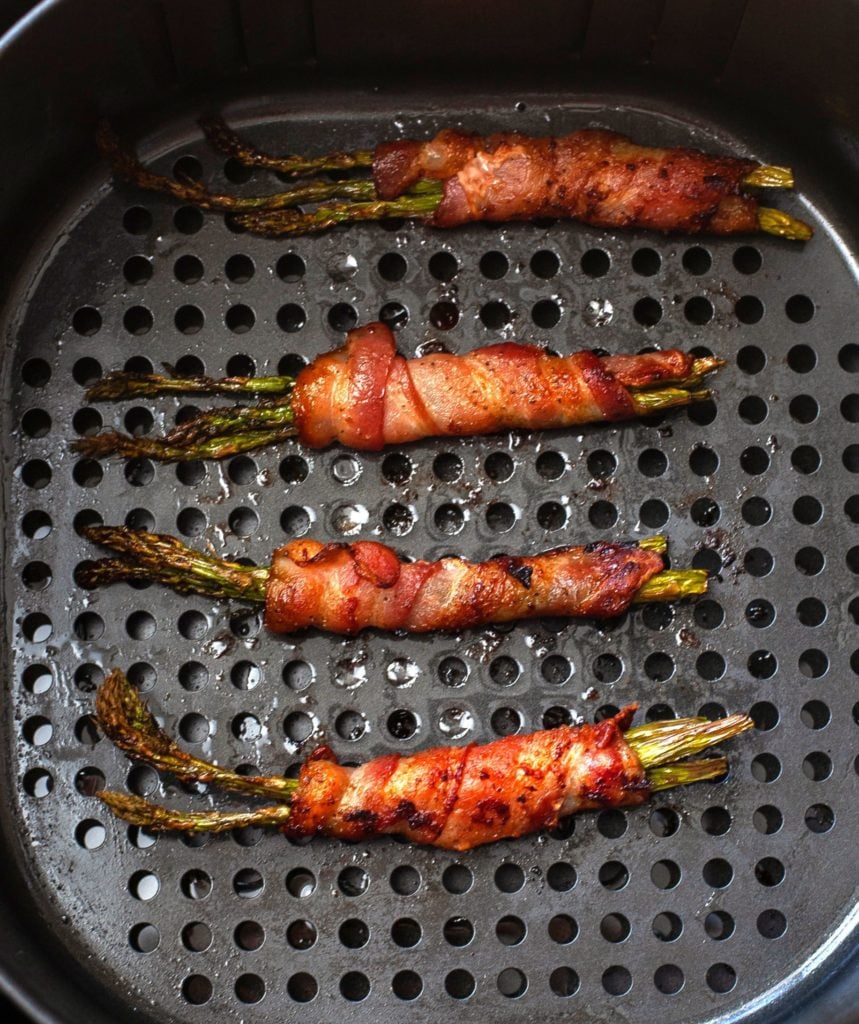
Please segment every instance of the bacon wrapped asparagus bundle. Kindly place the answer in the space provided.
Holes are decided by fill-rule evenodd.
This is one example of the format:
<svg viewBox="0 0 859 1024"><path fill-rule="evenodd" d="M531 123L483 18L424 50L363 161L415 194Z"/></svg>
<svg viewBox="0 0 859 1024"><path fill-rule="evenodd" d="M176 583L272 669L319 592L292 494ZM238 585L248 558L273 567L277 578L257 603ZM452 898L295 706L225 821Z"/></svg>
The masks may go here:
<svg viewBox="0 0 859 1024"><path fill-rule="evenodd" d="M117 175L141 187L163 192L203 208L229 212L241 226L263 235L294 235L323 230L341 223L397 217L416 217L435 227L449 227L475 221L513 221L549 217L574 219L597 227L651 229L664 232L731 234L761 231L803 241L812 235L810 226L778 210L762 207L748 188L794 187L790 169L765 165L749 159L709 155L693 149L643 147L614 132L587 128L561 137L531 137L513 132L482 137L444 129L429 141L403 140L382 143L373 150L334 153L318 158L272 156L243 141L218 118L200 121L206 136L218 150L248 166L265 168L298 178L322 172L368 168L369 175L341 181L314 179L273 195L242 197L212 193L197 181L172 178L147 171L105 123L100 127L98 143ZM296 206L316 205L310 213L297 210Z"/></svg>
<svg viewBox="0 0 859 1024"><path fill-rule="evenodd" d="M116 815L133 824L157 831L217 832L249 826L276 826L293 839L319 835L355 841L382 835L400 835L412 842L463 851L487 843L555 827L561 818L580 811L641 805L656 791L724 775L728 766L725 757L685 760L752 727L752 719L738 714L714 722L699 718L662 721L630 729L635 704L597 725L569 726L501 739L484 745L433 748L410 756L387 754L356 768L341 766L329 747L317 747L303 764L298 779L241 775L197 759L179 748L160 727L122 673L114 669L97 694L97 716L104 733L123 752L185 782L209 783L249 796L273 799L279 803L245 811L184 812L160 806L131 795L103 790L98 796Z"/></svg>
<svg viewBox="0 0 859 1024"><path fill-rule="evenodd" d="M621 615L633 602L668 601L706 593L707 573L703 570L670 570L664 569L665 537L653 537L637 543L598 542L584 546L560 548L531 557L499 556L478 564L457 557L403 563L391 548L373 541L323 544L313 540L295 540L276 550L271 567L250 567L214 558L191 549L173 537L119 527L89 526L82 531L87 538L117 552L119 556L90 563L78 571L78 583L90 588L122 580L162 582L180 593L193 592L265 603L265 625L274 632L289 632L314 627L349 636L367 628L416 632L461 629L531 617L583 617L606 618Z"/></svg>
<svg viewBox="0 0 859 1024"><path fill-rule="evenodd" d="M703 376L724 364L715 357L693 357L675 349L638 355L599 356L589 351L554 357L538 347L511 343L496 344L462 355L436 353L409 360L398 354L390 328L377 322L351 330L344 347L317 358L294 379L279 377L182 380L158 375L110 374L88 390L87 400L150 396L161 393L253 393L265 396L260 405L202 412L161 437L131 437L111 430L75 441L75 449L94 458L111 454L178 460L230 455L295 435L307 446L321 448L336 442L360 450L374 450L436 436L466 436L515 429L534 430L560 428L595 422L613 422L709 399L710 392L700 386Z"/></svg>

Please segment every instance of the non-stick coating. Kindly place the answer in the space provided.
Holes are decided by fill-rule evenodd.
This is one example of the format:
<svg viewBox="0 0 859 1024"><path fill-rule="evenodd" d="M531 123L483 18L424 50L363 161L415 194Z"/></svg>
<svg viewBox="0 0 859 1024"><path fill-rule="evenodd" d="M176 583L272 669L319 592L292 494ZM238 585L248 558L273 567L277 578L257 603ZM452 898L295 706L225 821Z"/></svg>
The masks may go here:
<svg viewBox="0 0 859 1024"><path fill-rule="evenodd" d="M6 452L15 472L5 497L15 644L7 654L15 712L4 740L8 778L16 780L19 801L3 828L20 842L47 926L109 992L163 1021L399 1020L558 1019L689 1022L756 1014L775 986L795 986L825 956L842 957L855 921L856 794L859 787L855 571L857 374L855 269L830 223L805 247L760 237L717 241L608 233L559 222L436 232L411 223L369 225L284 243L233 232L222 220L110 182L102 168L71 202L54 240L35 256L8 387L17 427ZM168 728L209 759L283 772L323 736L346 761L555 724L638 700L643 718L751 710L759 728L729 745L730 778L662 796L642 810L583 817L557 833L455 855L392 842L292 845L279 835L250 832L194 843L142 836L111 819L91 794L104 783L185 807L227 806L221 795L189 794L119 757L92 725L93 690L106 669L125 667ZM711 351L730 360L715 382L716 403L639 425L419 444L377 455L304 451L297 443L219 464L92 463L69 454L68 440L106 425L146 432L168 427L190 403L172 399L86 407L83 387L108 369L174 365L214 374L287 372L341 342L344 328L382 316L398 326L398 345L410 356L436 343L458 352L506 337L538 342L564 353L583 346L622 352L667 345ZM263 564L274 546L303 532L322 539L381 538L409 557L532 551L566 542L668 533L673 566L702 565L716 573L709 598L694 605L639 610L608 626L541 621L453 636L269 637L251 609L129 585L89 594L74 585L75 567L95 554L74 526L99 519L185 535L192 543ZM684 143L790 163L788 150L636 103L582 106L534 97L488 110L451 109L444 115L257 117L249 105L233 117L258 140L278 149L321 151L454 125L548 133L599 123L656 143ZM201 143L189 114L141 146L153 167L202 174L221 189L271 190L275 178L242 175ZM813 180L799 197L777 196L777 205L816 222Z"/></svg>

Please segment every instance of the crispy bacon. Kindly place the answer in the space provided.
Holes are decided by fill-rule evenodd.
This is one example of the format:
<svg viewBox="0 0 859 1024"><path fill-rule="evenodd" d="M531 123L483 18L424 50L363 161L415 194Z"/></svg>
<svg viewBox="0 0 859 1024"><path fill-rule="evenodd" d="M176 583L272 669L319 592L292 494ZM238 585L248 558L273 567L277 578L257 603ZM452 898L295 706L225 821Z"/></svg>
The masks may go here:
<svg viewBox="0 0 859 1024"><path fill-rule="evenodd" d="M303 764L284 831L293 838L322 834L349 840L362 840L379 834L398 834L413 842L462 851L503 838L512 838L555 826L560 818L578 811L639 805L648 799L651 788L639 758L623 737L635 711L634 705L597 725L570 726L500 739L484 745L434 748L406 757L390 753L356 768L341 767L328 747L320 748Z"/></svg>
<svg viewBox="0 0 859 1024"><path fill-rule="evenodd" d="M454 557L402 564L393 549L371 540L348 544L325 544L311 540L296 540L275 551L266 590L265 620L268 628L276 632L289 632L313 626L341 634L353 634L367 627L414 632L462 629L488 623L540 616L612 617L625 611L641 587L664 567L662 554L630 544L600 542L582 547L561 548L530 557L499 556L478 564Z"/></svg>
<svg viewBox="0 0 859 1024"><path fill-rule="evenodd" d="M587 350L567 356L552 356L536 346L503 343L480 348L464 355L438 353L411 360L397 354L393 336L386 324L374 323L351 330L345 346L317 358L299 374L292 396L294 421L303 444L322 448L336 441L355 449L374 450L435 436L463 436L495 432L505 429L552 429L592 422L622 420L638 414L629 389L685 378L691 371L693 358L675 349L638 356L599 356Z"/></svg>
<svg viewBox="0 0 859 1024"><path fill-rule="evenodd" d="M623 135L610 131L590 129L559 137L534 138L516 133L502 133L483 138L446 129L427 142L405 140L380 144L374 152L373 177L378 195L386 200L399 196L422 177L444 181L443 199L428 222L441 228L476 221L528 220L539 217L566 217L604 228L636 227L655 230L728 234L758 230L758 199L740 193L743 178L760 165L754 160L715 156L684 148L665 149L635 145Z"/></svg>

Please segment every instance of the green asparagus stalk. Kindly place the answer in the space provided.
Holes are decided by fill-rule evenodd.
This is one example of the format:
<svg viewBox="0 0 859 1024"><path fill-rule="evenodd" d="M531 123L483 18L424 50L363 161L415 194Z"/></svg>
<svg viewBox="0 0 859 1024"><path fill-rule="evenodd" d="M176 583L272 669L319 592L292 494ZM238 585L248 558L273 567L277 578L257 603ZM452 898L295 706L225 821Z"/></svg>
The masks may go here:
<svg viewBox="0 0 859 1024"><path fill-rule="evenodd" d="M258 167L298 177L309 174L358 168L372 168L373 150L361 150L346 152L336 152L313 158L302 156L275 156L264 152L241 138L221 118L210 116L199 119L199 123L209 143L220 153L236 160L244 166Z"/></svg>
<svg viewBox="0 0 859 1024"><path fill-rule="evenodd" d="M428 218L434 213L441 199L441 182L437 194L428 190L425 194L415 195L407 194L392 200L369 202L355 202L331 203L302 214L292 209L272 210L265 209L249 213L239 213L233 217L234 222L252 233L268 237L290 237L321 232L337 225L394 218ZM812 227L799 219L773 208L759 207L758 212L758 226L763 232L790 240L807 241L814 235Z"/></svg>
<svg viewBox="0 0 859 1024"><path fill-rule="evenodd" d="M290 817L290 806L286 804L268 806L240 812L208 811L179 811L162 806L136 796L112 791L103 791L98 794L99 799L110 809L115 816L131 824L156 832L174 831L200 833L218 833L249 827L277 827L283 825Z"/></svg>
<svg viewBox="0 0 859 1024"><path fill-rule="evenodd" d="M121 580L148 581L163 583L179 593L198 593L215 597L239 599L263 603L265 599L266 585L270 571L268 567L250 567L209 556L189 547L174 537L125 528L94 525L84 528L83 535L95 543L117 552L121 558L101 560L83 567L78 572L77 580L83 587L92 588Z"/></svg>
<svg viewBox="0 0 859 1024"><path fill-rule="evenodd" d="M235 434L227 434L180 445L172 443L165 437L136 438L111 429L90 437L78 439L72 443L72 449L82 455L92 458L100 458L112 455L128 458L143 457L166 462L191 461L201 459L221 459L271 446L275 446L294 436L296 432L294 426L257 430L237 430Z"/></svg>
<svg viewBox="0 0 859 1024"><path fill-rule="evenodd" d="M427 218L434 213L441 199L442 183L429 182L416 194L407 194L391 200L381 200L324 204L309 212L300 213L293 210L265 211L238 214L233 217L234 223L253 233L267 237L282 237L302 235L324 231L337 225L394 218Z"/></svg>
<svg viewBox="0 0 859 1024"><path fill-rule="evenodd" d="M662 535L654 535L637 541L637 546L643 550L649 550L661 554L666 554L668 547L668 541L666 536Z"/></svg>
<svg viewBox="0 0 859 1024"><path fill-rule="evenodd" d="M647 771L647 776L650 783L652 792L661 791L696 782L718 779L725 775L728 769L728 762L726 757L713 757L676 764L668 765L652 768Z"/></svg>
<svg viewBox="0 0 859 1024"><path fill-rule="evenodd" d="M630 729L625 738L635 750L644 767L648 769L664 766L695 756L712 746L730 738L738 732L752 727L753 723L747 716L736 715L712 721L700 718L692 720L674 720L650 723Z"/></svg>
<svg viewBox="0 0 859 1024"><path fill-rule="evenodd" d="M134 153L125 147L107 122L101 122L97 134L97 142L100 152L110 162L115 174L130 183L145 190L159 192L206 210L232 213L265 210L283 210L303 204L312 204L338 199L367 201L378 199L372 179L365 179L333 182L325 180L310 181L281 192L258 196L236 196L211 192L199 182L188 179L181 180L153 172L146 168Z"/></svg>
<svg viewBox="0 0 859 1024"><path fill-rule="evenodd" d="M72 443L72 449L92 459L116 454L127 458L145 457L163 461L183 461L206 458L222 458L284 441L296 433L293 423L293 409L286 398L276 402L250 407L238 407L212 410L198 414L175 427L162 436L139 437L108 430L92 436L81 438Z"/></svg>
<svg viewBox="0 0 859 1024"><path fill-rule="evenodd" d="M632 401L637 414L643 416L709 400L711 396L709 389L699 389L691 390L680 388L665 388L658 390L647 390L632 394Z"/></svg>
<svg viewBox="0 0 859 1024"><path fill-rule="evenodd" d="M206 376L178 377L172 371L168 374L144 374L129 372L111 372L89 387L85 394L86 401L120 400L141 397L152 397L165 394L208 394L281 396L290 393L296 380L288 376L242 377L213 378Z"/></svg>
<svg viewBox="0 0 859 1024"><path fill-rule="evenodd" d="M183 782L211 783L228 790L258 797L288 798L297 784L295 780L275 777L245 776L203 761L181 749L159 725L125 675L115 668L107 677L99 689L96 699L96 714L102 730L115 746L131 757L145 762L160 771L168 772Z"/></svg>

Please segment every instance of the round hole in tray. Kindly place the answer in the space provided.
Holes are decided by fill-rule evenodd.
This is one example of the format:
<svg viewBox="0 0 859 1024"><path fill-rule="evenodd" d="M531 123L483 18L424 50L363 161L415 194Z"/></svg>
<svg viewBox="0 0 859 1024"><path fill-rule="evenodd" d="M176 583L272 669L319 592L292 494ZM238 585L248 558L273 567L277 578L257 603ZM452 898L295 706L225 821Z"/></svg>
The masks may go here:
<svg viewBox="0 0 859 1024"><path fill-rule="evenodd" d="M528 985L527 977L523 971L517 968L509 967L502 970L497 977L497 987L499 992L504 996L508 998L517 998L521 996L526 992Z"/></svg>
<svg viewBox="0 0 859 1024"><path fill-rule="evenodd" d="M709 271L712 265L712 258L707 249L702 246L697 245L689 248L683 253L682 264L685 270L691 274L698 276L705 274Z"/></svg>
<svg viewBox="0 0 859 1024"><path fill-rule="evenodd" d="M632 975L628 968L621 965L614 965L607 968L602 975L602 985L605 992L610 996L620 996L625 994L632 988Z"/></svg>
<svg viewBox="0 0 859 1024"><path fill-rule="evenodd" d="M611 264L611 259L608 252L600 249L590 249L583 254L580 263L582 270L588 277L595 278L605 276L609 271Z"/></svg>
<svg viewBox="0 0 859 1024"><path fill-rule="evenodd" d="M294 974L290 977L287 983L287 992L291 999L299 1003L307 1003L312 1001L318 993L319 987L317 980L311 973L302 971Z"/></svg>
<svg viewBox="0 0 859 1024"><path fill-rule="evenodd" d="M214 989L212 982L206 976L199 974L191 974L183 980L181 991L184 998L190 1005L202 1005L206 1003L211 999Z"/></svg>
<svg viewBox="0 0 859 1024"><path fill-rule="evenodd" d="M458 968L449 972L445 977L444 986L447 994L456 999L466 999L472 995L475 990L476 985L474 977L470 972L463 968Z"/></svg>
<svg viewBox="0 0 859 1024"><path fill-rule="evenodd" d="M514 893L520 890L525 883L525 873L519 865L512 863L504 863L495 871L495 883L497 888L504 893Z"/></svg>
<svg viewBox="0 0 859 1024"><path fill-rule="evenodd" d="M422 928L418 922L410 918L399 918L391 925L391 937L395 944L402 948L412 948L420 942L422 937ZM353 948L357 948L364 945L369 940L369 931L362 921L352 923L358 926L350 928L348 941L344 940L343 932L349 922L344 923L341 929L341 940L344 944Z"/></svg>
<svg viewBox="0 0 859 1024"><path fill-rule="evenodd" d="M405 1001L410 1001L416 999L421 993L423 989L423 980L417 972L409 970L403 970L396 973L393 978L391 984L392 991L396 997Z"/></svg>
<svg viewBox="0 0 859 1024"><path fill-rule="evenodd" d="M675 913L669 911L665 911L656 915L652 924L652 932L655 937L661 941L666 942L672 942L679 938L683 931L683 926L681 918Z"/></svg>
<svg viewBox="0 0 859 1024"><path fill-rule="evenodd" d="M776 939L781 937L785 932L787 928L787 922L785 916L781 911L774 909L763 910L758 916L756 923L757 929L760 935L767 939Z"/></svg>
<svg viewBox="0 0 859 1024"><path fill-rule="evenodd" d="M526 936L527 928L525 924L519 917L512 915L508 915L498 920L495 929L495 933L498 940L501 944L508 946L515 946L522 942Z"/></svg>
<svg viewBox="0 0 859 1024"><path fill-rule="evenodd" d="M549 938L554 942L560 945L566 945L573 942L578 935L578 926L575 920L567 914L557 914L552 917L549 922L547 928Z"/></svg>
<svg viewBox="0 0 859 1024"><path fill-rule="evenodd" d="M466 918L462 917L454 917L447 920L443 927L443 935L446 942L451 946L460 947L468 945L474 937L475 932L472 922Z"/></svg>
<svg viewBox="0 0 859 1024"><path fill-rule="evenodd" d="M557 254L550 250L543 249L535 252L531 258L529 266L534 275L542 279L549 279L555 276L559 272L560 266L560 260Z"/></svg>
<svg viewBox="0 0 859 1024"><path fill-rule="evenodd" d="M522 716L515 708L509 707L502 707L496 709L492 714L490 720L490 724L494 733L499 736L506 736L513 735L520 731L522 724Z"/></svg>
<svg viewBox="0 0 859 1024"><path fill-rule="evenodd" d="M350 918L341 923L338 933L338 937L341 944L350 949L357 949L366 945L370 937L370 931L365 922L357 918ZM398 945L402 944L397 941L397 921L392 928L392 937Z"/></svg>
<svg viewBox="0 0 859 1024"><path fill-rule="evenodd" d="M133 926L129 932L128 937L129 946L138 953L152 953L159 947L161 939L160 931L154 924L143 922Z"/></svg>
<svg viewBox="0 0 859 1024"><path fill-rule="evenodd" d="M283 481L287 484L299 484L305 480L309 472L309 468L307 463L301 456L287 456L281 463L279 469L280 475Z"/></svg>
<svg viewBox="0 0 859 1024"><path fill-rule="evenodd" d="M653 980L656 988L659 992L668 995L675 995L683 988L685 980L684 974L681 968L673 964L666 964L661 966L655 971Z"/></svg>
<svg viewBox="0 0 859 1024"><path fill-rule="evenodd" d="M765 835L769 835L774 834L781 829L783 822L783 816L779 808L772 805L763 805L755 810L753 817L753 823L756 830Z"/></svg>
<svg viewBox="0 0 859 1024"><path fill-rule="evenodd" d="M617 913L612 913L603 917L599 927L600 933L605 940L612 943L619 943L624 941L629 937L631 929L629 921L623 914Z"/></svg>

